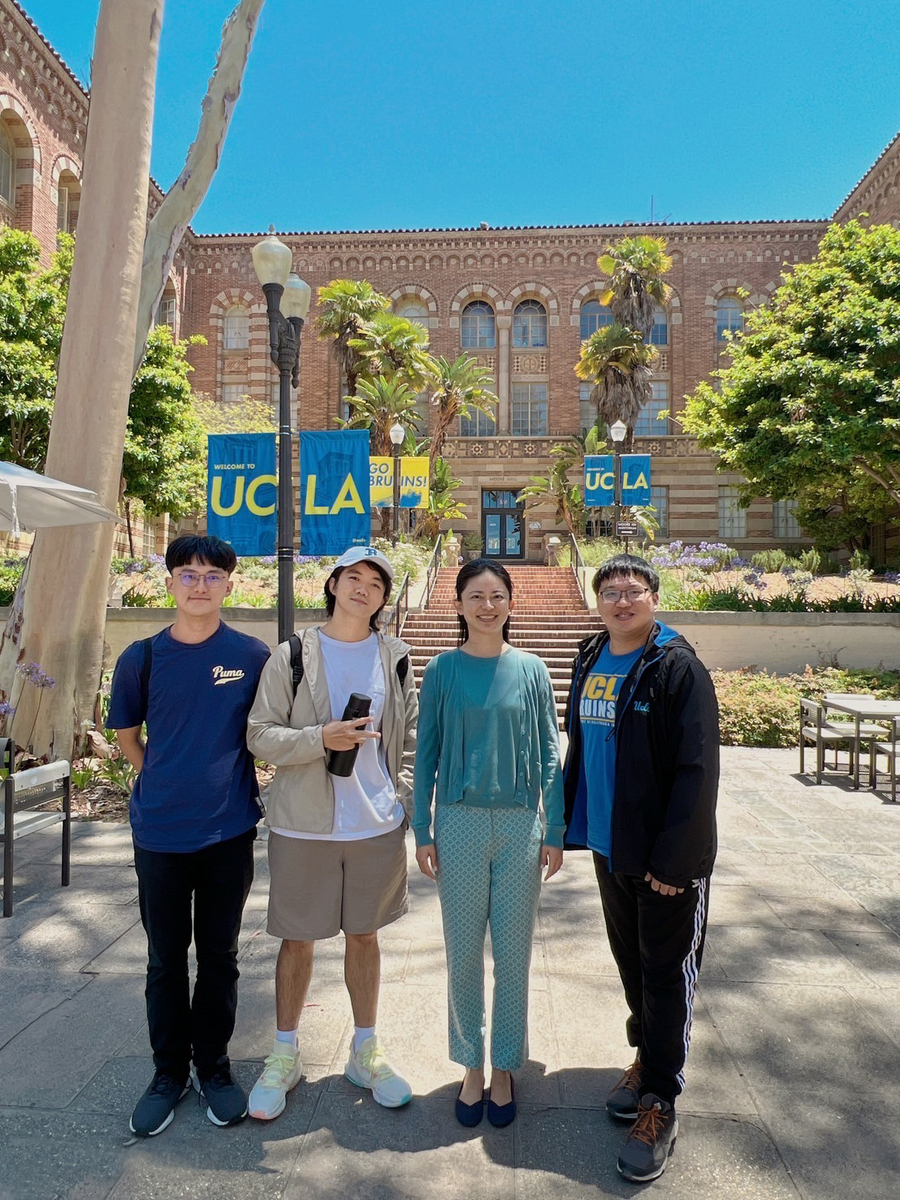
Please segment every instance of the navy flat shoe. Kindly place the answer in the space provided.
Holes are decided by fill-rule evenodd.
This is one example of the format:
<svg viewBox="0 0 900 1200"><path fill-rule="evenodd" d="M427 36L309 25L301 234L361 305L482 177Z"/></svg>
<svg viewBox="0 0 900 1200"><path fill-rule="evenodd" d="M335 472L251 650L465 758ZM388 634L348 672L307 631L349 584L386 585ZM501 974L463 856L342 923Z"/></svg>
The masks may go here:
<svg viewBox="0 0 900 1200"><path fill-rule="evenodd" d="M502 1128L511 1124L517 1115L517 1106L515 1096L514 1078L510 1075L511 1100L507 1104L498 1105L489 1097L487 1105L487 1118L492 1125L498 1128Z"/></svg>
<svg viewBox="0 0 900 1200"><path fill-rule="evenodd" d="M464 1104L458 1096L455 1103L455 1113L457 1121L463 1126L473 1128L481 1123L484 1113L484 1096L474 1104ZM460 1096L464 1083L460 1085Z"/></svg>

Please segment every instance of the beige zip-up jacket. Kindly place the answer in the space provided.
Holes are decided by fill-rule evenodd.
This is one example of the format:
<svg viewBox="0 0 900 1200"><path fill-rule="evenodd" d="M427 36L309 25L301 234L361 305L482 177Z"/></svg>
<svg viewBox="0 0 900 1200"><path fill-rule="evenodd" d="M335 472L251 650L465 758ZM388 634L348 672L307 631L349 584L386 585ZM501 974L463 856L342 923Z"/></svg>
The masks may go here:
<svg viewBox="0 0 900 1200"><path fill-rule="evenodd" d="M334 794L322 737L323 727L333 719L327 682L323 674L318 625L305 630L302 636L303 677L293 697L289 642L280 643L264 666L248 721L247 742L252 754L278 768L268 791L266 825L301 833L330 834L334 823ZM399 639L378 634L385 684L384 712L380 729L387 768L408 817L412 816L412 774L416 748L417 696L411 665L402 686L397 673L397 662L409 653L410 647Z"/></svg>

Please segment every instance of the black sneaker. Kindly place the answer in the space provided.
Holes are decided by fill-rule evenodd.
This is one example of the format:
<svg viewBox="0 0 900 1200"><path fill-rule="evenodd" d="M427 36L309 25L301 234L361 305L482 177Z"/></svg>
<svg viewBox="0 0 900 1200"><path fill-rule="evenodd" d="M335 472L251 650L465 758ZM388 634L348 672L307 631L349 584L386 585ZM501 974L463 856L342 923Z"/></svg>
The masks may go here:
<svg viewBox="0 0 900 1200"><path fill-rule="evenodd" d="M210 1074L199 1078L196 1073L192 1074L193 1086L207 1102L207 1117L212 1123L223 1127L237 1124L244 1120L248 1112L248 1101L245 1092L233 1079L228 1057L223 1057Z"/></svg>
<svg viewBox="0 0 900 1200"><path fill-rule="evenodd" d="M642 1098L636 1119L618 1159L617 1169L630 1182L646 1182L658 1178L665 1170L674 1146L678 1129L677 1120L673 1106L651 1094L647 1094Z"/></svg>
<svg viewBox="0 0 900 1200"><path fill-rule="evenodd" d="M641 1062L637 1059L626 1069L621 1077L609 1092L606 1101L607 1113L616 1120L631 1121L636 1119L640 1104L640 1089L642 1078Z"/></svg>
<svg viewBox="0 0 900 1200"><path fill-rule="evenodd" d="M151 1083L136 1105L129 1123L129 1127L132 1133L140 1137L152 1137L162 1132L173 1120L175 1107L189 1089L189 1081L171 1076L157 1070Z"/></svg>

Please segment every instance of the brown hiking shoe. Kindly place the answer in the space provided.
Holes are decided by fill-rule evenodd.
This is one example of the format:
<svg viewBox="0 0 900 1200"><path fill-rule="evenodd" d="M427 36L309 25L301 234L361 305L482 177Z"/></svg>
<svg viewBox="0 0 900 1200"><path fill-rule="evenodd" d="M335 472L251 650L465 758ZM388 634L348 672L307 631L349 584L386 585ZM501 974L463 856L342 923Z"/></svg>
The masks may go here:
<svg viewBox="0 0 900 1200"><path fill-rule="evenodd" d="M640 1061L636 1059L624 1072L607 1096L606 1105L609 1115L615 1119L625 1121L632 1121L636 1119L640 1103L640 1087L642 1079L642 1069Z"/></svg>

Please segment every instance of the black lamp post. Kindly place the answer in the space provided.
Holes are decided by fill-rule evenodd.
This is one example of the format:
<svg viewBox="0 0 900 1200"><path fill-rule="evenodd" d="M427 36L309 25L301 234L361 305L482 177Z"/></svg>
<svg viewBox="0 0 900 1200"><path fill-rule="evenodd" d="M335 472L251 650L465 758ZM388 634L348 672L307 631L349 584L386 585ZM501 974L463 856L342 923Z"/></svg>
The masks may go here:
<svg viewBox="0 0 900 1200"><path fill-rule="evenodd" d="M397 545L399 533L400 468L400 449L405 437L405 431L402 425L396 423L391 426L389 433L393 449L393 507L392 544Z"/></svg>
<svg viewBox="0 0 900 1200"><path fill-rule="evenodd" d="M294 522L292 476L291 383L296 388L299 382L299 357L302 328L309 310L311 295L309 286L291 271L292 257L290 249L270 232L252 251L254 269L266 295L271 358L279 370L279 419L277 508L278 642L286 641L294 631L293 565L294 547Z"/></svg>
<svg viewBox="0 0 900 1200"><path fill-rule="evenodd" d="M627 434L627 426L621 421L616 421L609 428L609 433L614 445L615 460L614 464L615 472L614 484L615 488L614 494L615 508L614 537L618 540L618 527L620 523L622 502L621 455L622 444ZM628 552L628 538L624 549Z"/></svg>

